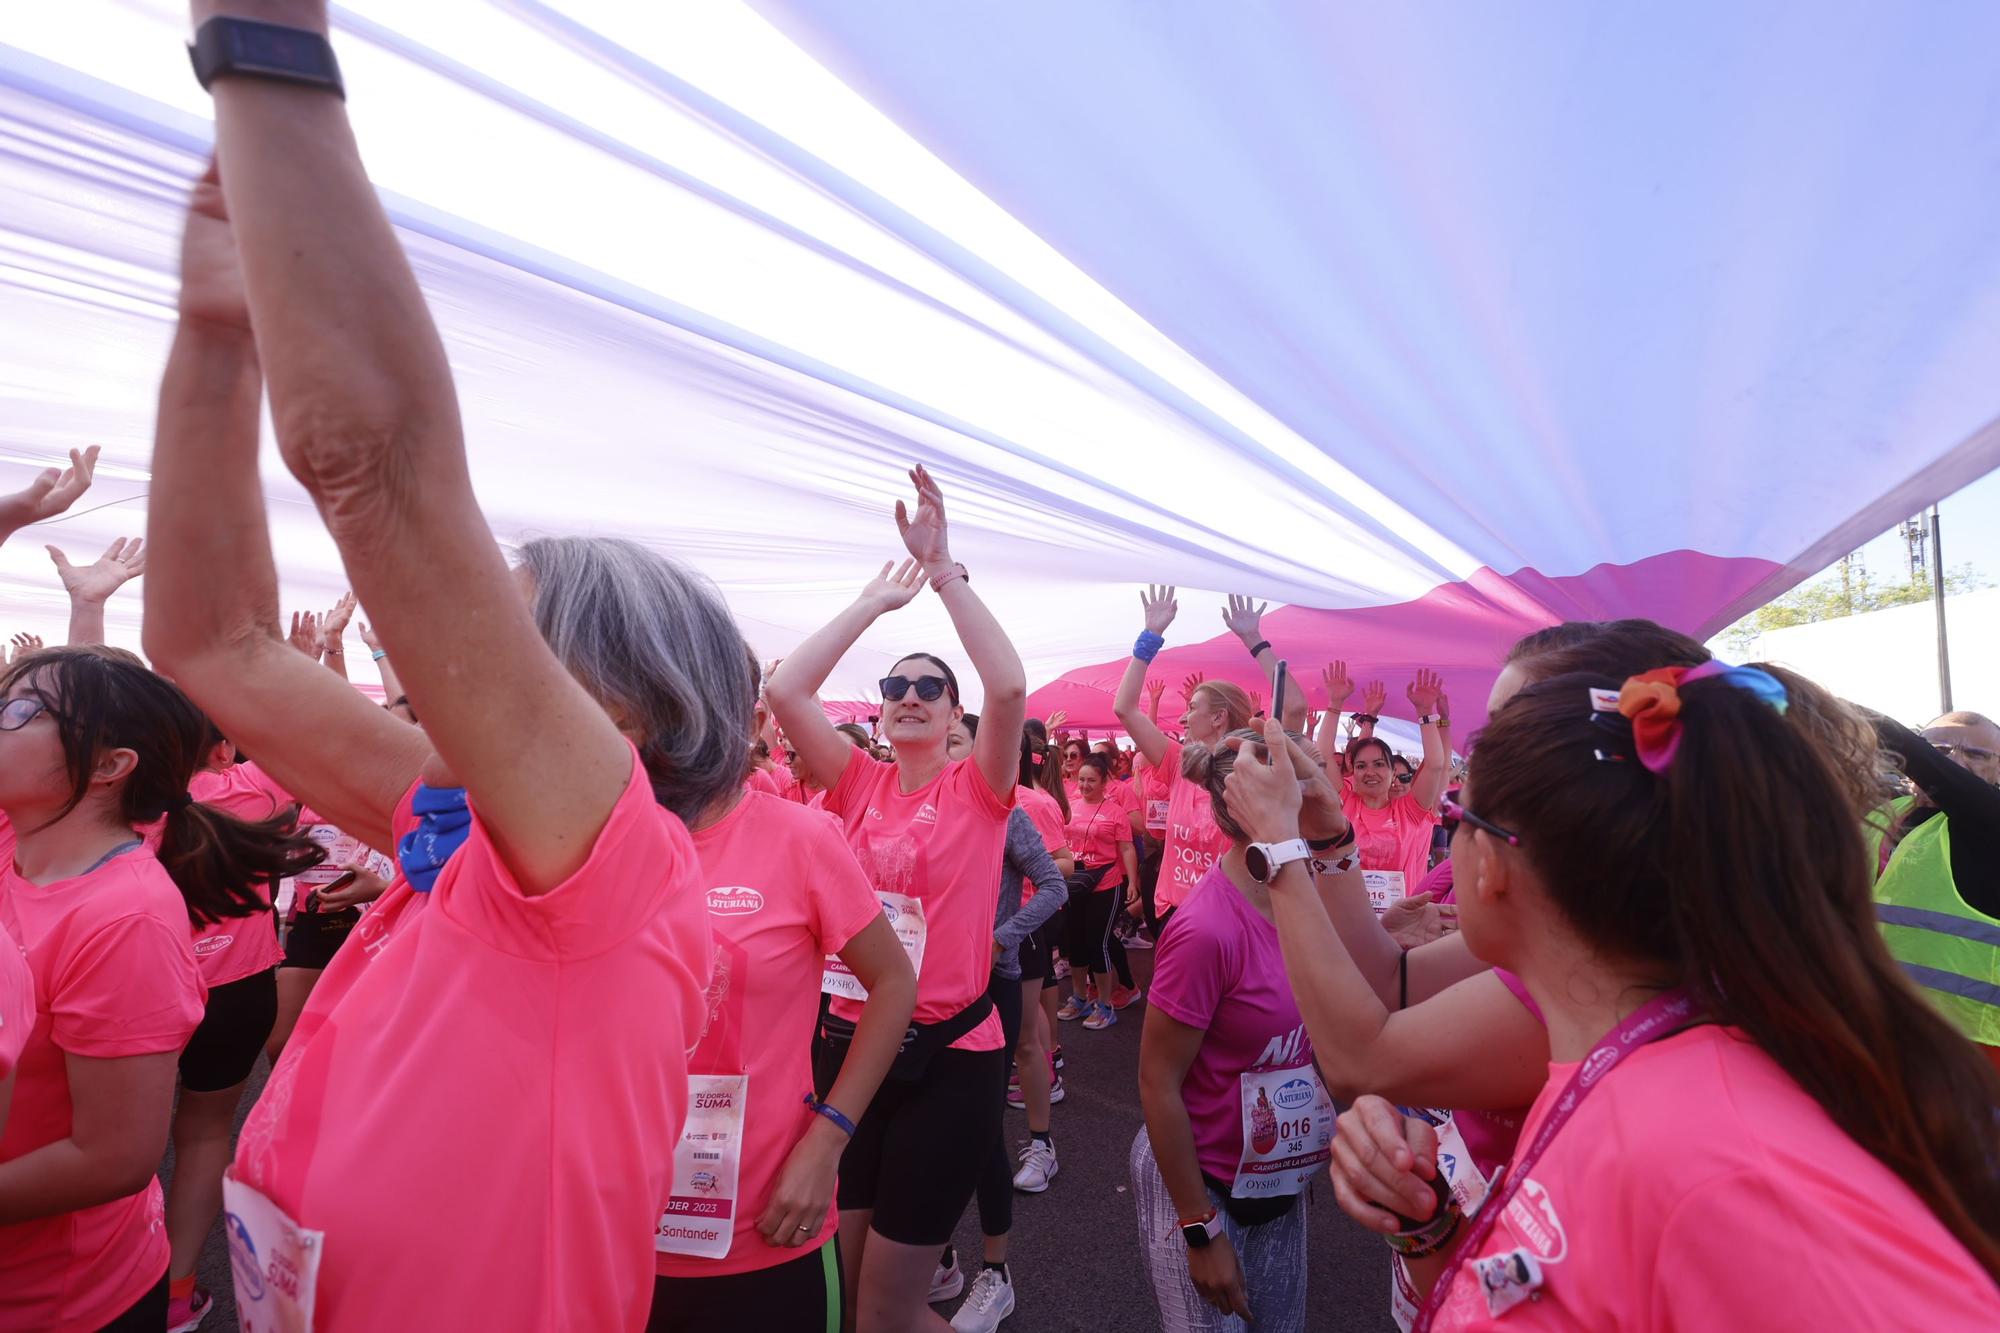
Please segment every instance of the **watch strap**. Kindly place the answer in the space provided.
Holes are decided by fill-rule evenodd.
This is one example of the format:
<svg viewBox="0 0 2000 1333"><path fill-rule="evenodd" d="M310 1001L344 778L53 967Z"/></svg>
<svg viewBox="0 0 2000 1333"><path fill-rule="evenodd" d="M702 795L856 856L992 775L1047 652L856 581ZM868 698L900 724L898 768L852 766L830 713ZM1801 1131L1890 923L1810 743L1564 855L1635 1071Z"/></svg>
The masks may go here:
<svg viewBox="0 0 2000 1333"><path fill-rule="evenodd" d="M253 77L332 91L344 100L344 86L333 50L326 36L315 31L220 15L203 23L187 46L194 74L205 91L219 78L233 76Z"/></svg>

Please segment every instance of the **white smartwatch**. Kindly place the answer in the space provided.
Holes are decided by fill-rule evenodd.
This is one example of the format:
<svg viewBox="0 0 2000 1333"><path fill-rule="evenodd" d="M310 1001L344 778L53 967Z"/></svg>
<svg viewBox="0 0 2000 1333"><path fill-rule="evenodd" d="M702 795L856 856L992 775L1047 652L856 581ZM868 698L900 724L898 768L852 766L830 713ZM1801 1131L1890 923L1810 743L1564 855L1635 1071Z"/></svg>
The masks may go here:
<svg viewBox="0 0 2000 1333"><path fill-rule="evenodd" d="M1250 874L1259 882L1268 885L1274 881L1282 867L1293 862L1310 860L1312 850L1302 837L1279 843L1253 843L1245 849L1245 862Z"/></svg>

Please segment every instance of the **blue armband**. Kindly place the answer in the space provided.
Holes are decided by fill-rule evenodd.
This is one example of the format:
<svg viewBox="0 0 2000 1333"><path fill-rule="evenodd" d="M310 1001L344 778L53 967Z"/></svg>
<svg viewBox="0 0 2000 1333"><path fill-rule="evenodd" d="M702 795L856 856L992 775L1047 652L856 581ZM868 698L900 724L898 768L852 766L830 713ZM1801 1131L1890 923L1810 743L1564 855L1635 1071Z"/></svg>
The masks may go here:
<svg viewBox="0 0 2000 1333"><path fill-rule="evenodd" d="M1140 633L1131 652L1133 657L1143 662L1150 663L1166 644L1163 635L1147 630Z"/></svg>
<svg viewBox="0 0 2000 1333"><path fill-rule="evenodd" d="M856 1132L856 1125L837 1109L815 1098L810 1092L804 1096L804 1103L815 1113L834 1123L851 1139Z"/></svg>

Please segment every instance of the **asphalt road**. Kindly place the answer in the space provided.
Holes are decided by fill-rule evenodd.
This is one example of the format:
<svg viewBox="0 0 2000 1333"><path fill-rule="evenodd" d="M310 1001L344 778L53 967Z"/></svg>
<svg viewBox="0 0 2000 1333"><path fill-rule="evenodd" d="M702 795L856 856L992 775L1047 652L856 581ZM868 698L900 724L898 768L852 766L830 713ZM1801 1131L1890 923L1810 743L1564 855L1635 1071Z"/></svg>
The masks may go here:
<svg viewBox="0 0 2000 1333"><path fill-rule="evenodd" d="M1137 1061L1144 1004L1123 1011L1119 1025L1098 1033L1063 1023L1067 1097L1052 1113L1061 1170L1046 1194L1017 1195L1009 1258L1019 1304L1002 1333L1147 1333L1160 1327L1143 1270L1127 1165L1130 1146L1142 1122L1137 1099ZM1388 1271L1386 1246L1341 1215L1323 1182L1310 1191L1308 1259L1312 1331L1392 1333L1394 1326L1387 1314ZM226 1247L218 1222L201 1259L200 1282L217 1296L217 1308L203 1325L203 1333L236 1328ZM968 1281L976 1271L981 1242L975 1208L969 1208L955 1240ZM1023 1112L1010 1110L1005 1121L1011 1150L1028 1138ZM1131 958L1142 985L1150 973L1151 953L1135 952ZM261 1090L265 1071L260 1063L244 1105ZM948 1319L957 1301L938 1307Z"/></svg>

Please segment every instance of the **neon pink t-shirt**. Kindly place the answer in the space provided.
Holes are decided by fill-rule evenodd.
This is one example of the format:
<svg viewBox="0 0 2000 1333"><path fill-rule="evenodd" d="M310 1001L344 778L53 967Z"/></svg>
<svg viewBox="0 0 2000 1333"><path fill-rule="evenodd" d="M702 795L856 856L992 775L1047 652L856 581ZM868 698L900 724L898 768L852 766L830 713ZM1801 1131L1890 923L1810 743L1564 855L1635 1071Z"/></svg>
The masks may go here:
<svg viewBox="0 0 2000 1333"><path fill-rule="evenodd" d="M837 783L828 791L825 809L841 820L848 843L875 890L913 897L923 902L927 940L919 975L914 1021L937 1024L962 1010L985 994L992 969L993 933L1013 787L1004 799L994 793L972 759L950 763L936 779L913 793L901 792L896 764L876 760L854 749ZM957 1050L996 1050L1005 1044L997 1011L952 1045ZM851 1021L859 1017L863 1003L836 996L831 1000L832 1012Z"/></svg>
<svg viewBox="0 0 2000 1333"><path fill-rule="evenodd" d="M1436 810L1425 810L1412 795L1400 795L1380 809L1371 809L1352 791L1343 794L1343 807L1355 830L1362 869L1367 870L1402 872L1405 894L1412 892L1427 871L1431 834L1440 817Z"/></svg>
<svg viewBox="0 0 2000 1333"><path fill-rule="evenodd" d="M813 1090L811 1051L823 963L881 915L881 904L853 857L836 820L775 796L751 792L721 821L693 835L701 862L717 961L707 997L706 1033L689 1058L690 1074L749 1075L734 1235L728 1256L714 1260L664 1253L657 1255L657 1273L677 1277L709 1277L754 1271L790 1261L830 1239L838 1228L838 1212L831 1200L818 1235L800 1248L774 1248L756 1229L789 1154L816 1117L802 1099Z"/></svg>
<svg viewBox="0 0 2000 1333"><path fill-rule="evenodd" d="M194 952L205 983L210 989L255 975L280 964L284 960L274 913L269 911L270 885L254 886L268 908L252 915L225 918L209 925L192 927ZM189 794L194 800L246 821L267 820L295 803L293 798L255 764L237 763L224 770L200 770L189 783ZM158 825L148 830L151 844L157 846Z"/></svg>
<svg viewBox="0 0 2000 1333"><path fill-rule="evenodd" d="M0 929L0 1081L4 1081L14 1070L36 1022L35 997L32 972L23 949L5 929ZM0 1112L0 1128L4 1128L4 1112Z"/></svg>
<svg viewBox="0 0 2000 1333"><path fill-rule="evenodd" d="M495 850L474 803L469 837L422 896L400 879L333 957L239 1139L232 1173L325 1240L317 1296L318 1328L643 1327L651 1303L656 1229L688 1100L686 1053L701 1036L712 949L699 864L683 823L657 805L635 751L629 783L581 869L547 894L526 897ZM407 796L395 817L398 836L415 828ZM412 896L429 902L412 915L401 907Z"/></svg>
<svg viewBox="0 0 2000 1333"><path fill-rule="evenodd" d="M772 795L782 795L780 784L770 773L759 767L752 766L747 781L748 787L756 791Z"/></svg>
<svg viewBox="0 0 2000 1333"><path fill-rule="evenodd" d="M1051 853L1068 845L1066 828L1062 809L1053 795L1039 788L1021 786L1016 789L1017 803L1028 816ZM1024 893L1031 895L1034 887L1031 881L1025 883Z"/></svg>
<svg viewBox="0 0 2000 1333"><path fill-rule="evenodd" d="M1526 1248L1543 1267L1541 1297L1493 1317L1472 1266L1460 1268L1435 1329L1673 1330L1746 1329L1989 1329L2000 1327L2000 1290L1899 1177L1849 1139L1821 1108L1762 1051L1733 1031L1712 1025L1691 1029L1633 1052L1587 1096L1538 1162L1480 1250L1483 1258ZM1522 1136L1529 1140L1569 1082L1575 1063L1554 1064Z"/></svg>
<svg viewBox="0 0 2000 1333"><path fill-rule="evenodd" d="M1098 883L1098 891L1108 891L1124 885L1125 875L1120 847L1133 842L1128 807L1107 796L1105 800L1094 804L1080 800L1072 805L1070 819L1066 827L1066 841L1083 865L1094 869L1108 864L1111 868Z"/></svg>
<svg viewBox="0 0 2000 1333"><path fill-rule="evenodd" d="M1277 928L1254 909L1219 866L1211 870L1182 903L1157 944L1148 1001L1172 1019L1206 1033L1183 1083L1182 1096L1190 1119L1201 1169L1216 1180L1232 1183L1244 1148L1240 1076L1253 1069L1291 1067L1311 1061L1312 1045L1286 975Z"/></svg>
<svg viewBox="0 0 2000 1333"><path fill-rule="evenodd" d="M1156 791L1165 791L1168 802L1168 819L1160 873L1155 894L1156 909L1161 912L1181 905L1216 865L1220 857L1229 850L1230 841L1215 823L1211 799L1206 789L1186 779L1181 772L1182 744L1170 740L1153 779Z"/></svg>
<svg viewBox="0 0 2000 1333"><path fill-rule="evenodd" d="M82 876L37 886L15 872L12 827L0 816L0 934L20 943L32 974L36 998L0 1152L4 1162L70 1136L72 1111L65 1056L105 1059L179 1052L201 1020L205 994L190 946L185 900L150 851L142 848L123 854ZM0 1227L0 1329L96 1329L128 1309L160 1279L169 1258L158 1178L131 1195L65 1214Z"/></svg>

